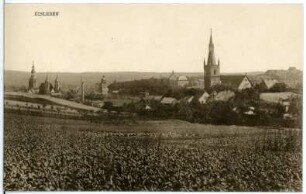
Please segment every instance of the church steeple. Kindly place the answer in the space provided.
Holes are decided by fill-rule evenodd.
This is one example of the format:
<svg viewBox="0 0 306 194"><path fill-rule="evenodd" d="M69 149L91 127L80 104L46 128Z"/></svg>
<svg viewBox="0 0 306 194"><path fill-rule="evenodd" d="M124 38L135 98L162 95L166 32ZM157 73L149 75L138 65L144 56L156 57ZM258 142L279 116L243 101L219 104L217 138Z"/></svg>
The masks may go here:
<svg viewBox="0 0 306 194"><path fill-rule="evenodd" d="M212 65L216 65L214 50L214 47L212 35L212 30L211 28L210 35L209 50L208 58L207 63L207 65L211 66Z"/></svg>
<svg viewBox="0 0 306 194"><path fill-rule="evenodd" d="M32 68L31 73L34 74L35 72L34 61L32 61Z"/></svg>
<svg viewBox="0 0 306 194"><path fill-rule="evenodd" d="M214 46L213 43L212 33L212 29L210 29L210 41L209 45L213 47Z"/></svg>
<svg viewBox="0 0 306 194"><path fill-rule="evenodd" d="M60 92L60 87L58 79L58 75L57 73L54 83L54 90L56 93Z"/></svg>
<svg viewBox="0 0 306 194"><path fill-rule="evenodd" d="M32 91L32 89L36 89L37 85L36 87L36 74L34 65L34 61L32 61L32 65L31 74L29 81L29 91Z"/></svg>
<svg viewBox="0 0 306 194"><path fill-rule="evenodd" d="M214 50L214 46L212 34L212 29L210 29L210 35L209 46L208 57L205 65L205 59L204 62L204 88L207 89L214 85L217 85L221 83L220 78L220 60L217 61L219 62L216 62Z"/></svg>

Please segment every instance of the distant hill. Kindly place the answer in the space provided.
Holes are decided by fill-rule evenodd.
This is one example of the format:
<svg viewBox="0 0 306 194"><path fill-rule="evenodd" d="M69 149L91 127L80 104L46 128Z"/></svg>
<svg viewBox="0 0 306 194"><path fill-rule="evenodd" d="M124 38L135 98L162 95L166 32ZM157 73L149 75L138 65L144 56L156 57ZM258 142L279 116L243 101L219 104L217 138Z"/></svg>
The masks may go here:
<svg viewBox="0 0 306 194"><path fill-rule="evenodd" d="M49 75L49 79L52 83L57 75L60 82L61 87L64 89L72 88L76 88L80 86L81 76L87 86L93 86L97 83L99 83L103 75L105 76L108 84L110 84L115 81L129 81L142 79L157 78L164 78L170 76L170 72L168 73L144 72L97 72L75 73L66 73L60 72L58 73L54 72L50 73L43 72L39 73L36 73L37 79L38 84L42 83L45 79L47 74ZM5 89L8 90L15 87L28 87L28 81L30 76L30 72L5 70L4 75L4 81ZM180 72L176 74L179 74L189 76L202 76L204 73L188 73Z"/></svg>
<svg viewBox="0 0 306 194"><path fill-rule="evenodd" d="M41 72L36 73L37 77L37 82L38 84L42 83L45 79L47 74L49 75L49 81L54 82L56 75L58 75L60 83L62 89L75 89L80 86L81 76L86 83L87 88L94 87L95 83L99 83L103 75L105 75L108 85L115 81L119 82L122 81L129 81L142 79L157 78L164 78L170 76L170 71L169 73L151 72L95 72L75 73L51 72L53 73ZM302 71L292 68L288 70L269 70L265 72L248 72L248 75L263 77L269 76L287 84L292 87L302 83ZM25 87L26 89L28 86L28 81L30 76L30 72L19 71L5 70L4 73L4 82L5 90L9 91L13 88ZM203 77L203 72L188 73L184 72L176 72L176 74L201 78ZM222 75L229 75L240 74L242 73L225 73Z"/></svg>
<svg viewBox="0 0 306 194"><path fill-rule="evenodd" d="M294 88L302 86L303 80L303 72L293 67L292 67L287 70L270 70L266 71L264 75L270 76L278 80L278 81L283 82L290 87Z"/></svg>

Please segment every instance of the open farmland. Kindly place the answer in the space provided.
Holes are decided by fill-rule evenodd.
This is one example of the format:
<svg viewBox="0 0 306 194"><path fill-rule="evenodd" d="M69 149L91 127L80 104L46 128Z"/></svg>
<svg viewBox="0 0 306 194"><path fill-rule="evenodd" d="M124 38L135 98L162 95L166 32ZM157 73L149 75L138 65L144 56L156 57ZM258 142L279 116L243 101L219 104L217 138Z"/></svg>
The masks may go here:
<svg viewBox="0 0 306 194"><path fill-rule="evenodd" d="M160 121L145 121L131 122L127 121L100 123L90 123L86 121L39 117L10 114L5 114L4 122L4 187L6 191L17 190L64 190L68 191L77 190L105 190L128 191L143 190L168 191L302 191L302 170L301 131L297 129L269 129L252 127L203 125L174 120Z"/></svg>

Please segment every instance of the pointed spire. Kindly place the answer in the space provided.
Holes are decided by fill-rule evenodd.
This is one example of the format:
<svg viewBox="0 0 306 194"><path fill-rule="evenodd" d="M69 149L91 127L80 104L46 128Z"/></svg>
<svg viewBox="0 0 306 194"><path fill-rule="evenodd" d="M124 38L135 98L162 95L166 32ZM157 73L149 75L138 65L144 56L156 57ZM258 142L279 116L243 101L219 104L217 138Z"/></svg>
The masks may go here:
<svg viewBox="0 0 306 194"><path fill-rule="evenodd" d="M55 80L57 81L58 79L58 75L57 73Z"/></svg>
<svg viewBox="0 0 306 194"><path fill-rule="evenodd" d="M45 82L46 81L49 81L49 77L47 73L46 78Z"/></svg>
<svg viewBox="0 0 306 194"><path fill-rule="evenodd" d="M208 44L213 45L212 32L212 28L210 28L210 43Z"/></svg>
<svg viewBox="0 0 306 194"><path fill-rule="evenodd" d="M32 61L32 68L31 73L35 73L34 61Z"/></svg>
<svg viewBox="0 0 306 194"><path fill-rule="evenodd" d="M212 29L210 29L211 34L210 35L209 51L207 62L208 67L209 66L214 65L216 65L214 50L214 46L212 38Z"/></svg>

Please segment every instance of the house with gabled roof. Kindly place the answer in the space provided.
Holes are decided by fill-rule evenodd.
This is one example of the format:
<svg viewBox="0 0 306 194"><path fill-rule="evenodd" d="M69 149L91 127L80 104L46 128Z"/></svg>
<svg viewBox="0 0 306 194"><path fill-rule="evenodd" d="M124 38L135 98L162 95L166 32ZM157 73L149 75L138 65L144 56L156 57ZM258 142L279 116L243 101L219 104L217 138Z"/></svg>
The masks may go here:
<svg viewBox="0 0 306 194"><path fill-rule="evenodd" d="M160 102L161 104L174 105L178 102L175 98L169 97L163 97Z"/></svg>
<svg viewBox="0 0 306 194"><path fill-rule="evenodd" d="M266 89L270 89L271 88L277 83L279 83L278 80L268 77L253 76L249 76L245 74L246 75L225 75L221 76L221 81L222 85L226 86L232 89L240 91L244 89L251 88L257 85L258 85L262 84Z"/></svg>
<svg viewBox="0 0 306 194"><path fill-rule="evenodd" d="M280 83L279 82L278 80L266 75L252 75L248 76L248 77L250 81L251 80L253 86L257 85L261 85L265 87L263 88L269 89L273 87L276 83Z"/></svg>
<svg viewBox="0 0 306 194"><path fill-rule="evenodd" d="M182 76L179 76L177 81L177 85L181 87L187 87L185 86L189 85L189 80L187 76L180 75Z"/></svg>
<svg viewBox="0 0 306 194"><path fill-rule="evenodd" d="M169 76L168 78L170 85L170 86L175 87L188 87L186 86L190 85L190 78L184 75L180 75L176 74L173 70L172 72Z"/></svg>
<svg viewBox="0 0 306 194"><path fill-rule="evenodd" d="M298 96L298 95L292 92L278 92L270 93L272 92L268 92L264 93L261 93L260 96L260 100L270 103L282 103L282 101L283 101L294 98L294 97Z"/></svg>
<svg viewBox="0 0 306 194"><path fill-rule="evenodd" d="M206 103L210 96L207 92L205 92L199 97L198 101L201 103L199 104L206 104Z"/></svg>
<svg viewBox="0 0 306 194"><path fill-rule="evenodd" d="M215 101L224 101L224 102L228 101L235 96L235 93L233 91L229 90L225 90L223 91L222 91L218 93L217 94L214 98Z"/></svg>
<svg viewBox="0 0 306 194"><path fill-rule="evenodd" d="M269 89L273 87L276 83L280 83L275 79L271 78L269 79L263 79L263 82L266 88Z"/></svg>
<svg viewBox="0 0 306 194"><path fill-rule="evenodd" d="M224 75L222 76L221 77L221 81L222 85L223 85L235 90L242 90L247 88L251 88L253 85L250 79L249 79L247 75Z"/></svg>

